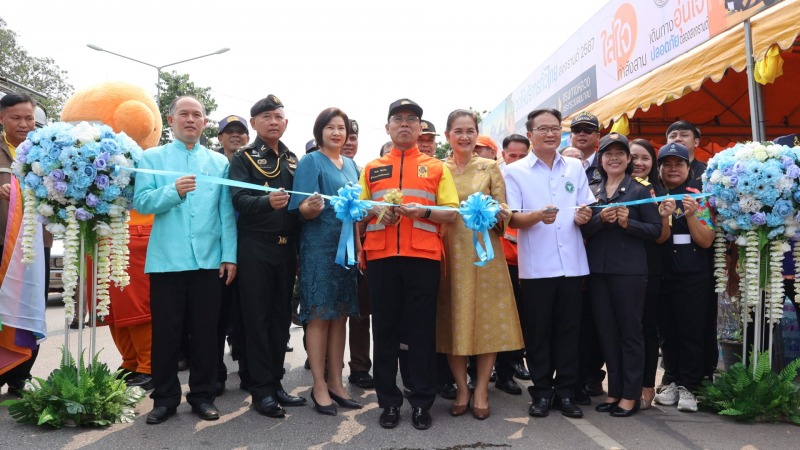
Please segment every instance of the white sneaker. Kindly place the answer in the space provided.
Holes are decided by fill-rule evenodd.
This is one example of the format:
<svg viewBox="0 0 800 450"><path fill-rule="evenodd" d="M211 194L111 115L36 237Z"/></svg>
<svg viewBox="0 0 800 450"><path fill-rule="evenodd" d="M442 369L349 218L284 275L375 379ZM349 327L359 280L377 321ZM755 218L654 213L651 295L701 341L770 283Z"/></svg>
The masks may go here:
<svg viewBox="0 0 800 450"><path fill-rule="evenodd" d="M697 412L698 410L697 401L694 395L688 390L685 387L681 386L676 389L679 395L679 399L677 409L684 412Z"/></svg>
<svg viewBox="0 0 800 450"><path fill-rule="evenodd" d="M655 396L655 402L662 405L669 406L675 405L678 401L679 396L678 393L678 388L674 382L665 386L661 386Z"/></svg>

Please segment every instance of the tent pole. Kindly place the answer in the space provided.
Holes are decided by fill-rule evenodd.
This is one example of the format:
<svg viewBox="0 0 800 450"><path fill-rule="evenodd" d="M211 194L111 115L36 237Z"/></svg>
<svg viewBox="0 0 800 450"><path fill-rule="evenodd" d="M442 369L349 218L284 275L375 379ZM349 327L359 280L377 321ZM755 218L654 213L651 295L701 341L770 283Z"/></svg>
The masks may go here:
<svg viewBox="0 0 800 450"><path fill-rule="evenodd" d="M761 93L761 86L755 81L754 72L755 68L754 65L751 24L749 18L743 22L744 28L745 45L747 66L747 74L748 90L750 106L750 117L752 132L752 140L755 142L762 142L766 139L763 118L763 99Z"/></svg>

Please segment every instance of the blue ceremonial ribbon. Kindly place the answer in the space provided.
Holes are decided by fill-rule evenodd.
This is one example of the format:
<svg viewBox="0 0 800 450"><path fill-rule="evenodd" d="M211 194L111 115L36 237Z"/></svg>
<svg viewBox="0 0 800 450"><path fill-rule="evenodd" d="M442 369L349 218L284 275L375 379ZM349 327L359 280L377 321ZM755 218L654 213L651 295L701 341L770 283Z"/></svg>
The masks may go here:
<svg viewBox="0 0 800 450"><path fill-rule="evenodd" d="M495 257L488 231L490 228L494 227L497 222L496 214L500 211L500 205L490 196L477 192L470 195L465 201L461 202L459 210L466 227L473 231L473 242L479 261L473 263L478 266L484 266ZM478 237L479 233L483 239L483 245L482 247Z"/></svg>
<svg viewBox="0 0 800 450"><path fill-rule="evenodd" d="M336 264L341 265L346 268L356 264L354 240L354 224L364 218L368 214L368 210L372 207L373 202L359 199L362 189L361 185L357 184L348 183L338 190L338 196L333 196L330 201L336 213L336 217L342 221L342 226L335 260Z"/></svg>
<svg viewBox="0 0 800 450"><path fill-rule="evenodd" d="M593 205L590 207L603 209L609 207L626 206L650 203L655 202L660 202L667 199L674 199L679 200L688 195L696 199L708 197L713 194L708 193L690 193L685 194L674 194L630 201L618 203L614 203L602 205Z"/></svg>

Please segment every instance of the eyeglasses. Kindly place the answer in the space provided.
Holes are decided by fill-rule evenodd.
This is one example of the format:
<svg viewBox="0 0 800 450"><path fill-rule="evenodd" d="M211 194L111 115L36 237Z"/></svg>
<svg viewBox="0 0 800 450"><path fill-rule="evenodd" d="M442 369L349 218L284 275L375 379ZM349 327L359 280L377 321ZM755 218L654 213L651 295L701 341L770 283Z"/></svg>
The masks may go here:
<svg viewBox="0 0 800 450"><path fill-rule="evenodd" d="M584 127L575 127L571 129L572 133L576 134L580 134L582 133L587 134L591 134L598 131L598 129L594 127L588 126Z"/></svg>
<svg viewBox="0 0 800 450"><path fill-rule="evenodd" d="M550 127L543 126L533 129L538 133L544 135L552 133L553 134L560 134L561 130L561 126L556 126Z"/></svg>
<svg viewBox="0 0 800 450"><path fill-rule="evenodd" d="M392 115L390 118L392 122L399 123L405 122L411 124L419 123L420 119L418 116L410 115L405 116L403 115Z"/></svg>

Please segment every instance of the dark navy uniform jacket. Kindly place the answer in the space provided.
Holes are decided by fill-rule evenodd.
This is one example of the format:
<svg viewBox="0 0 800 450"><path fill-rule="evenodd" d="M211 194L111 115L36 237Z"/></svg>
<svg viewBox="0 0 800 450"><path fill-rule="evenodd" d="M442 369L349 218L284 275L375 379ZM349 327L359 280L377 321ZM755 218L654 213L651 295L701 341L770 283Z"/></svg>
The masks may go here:
<svg viewBox="0 0 800 450"><path fill-rule="evenodd" d="M662 231L662 221L655 202L627 206L629 213L627 229L615 223L602 223L600 216L601 208L592 208L592 218L580 228L585 239L589 267L591 274L648 275L648 268L645 241L657 239ZM611 198L606 197L605 180L591 187L597 199L596 206L650 198L655 197L653 188L649 183L637 180L626 175Z"/></svg>

